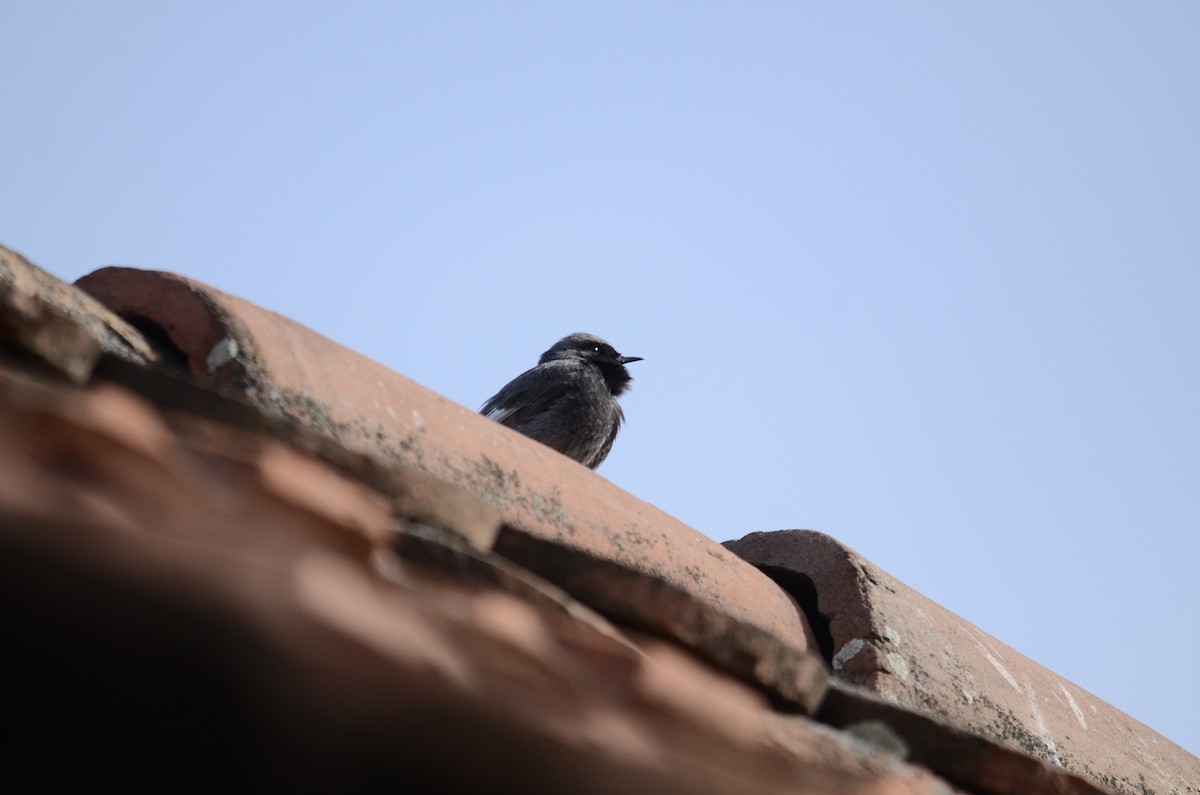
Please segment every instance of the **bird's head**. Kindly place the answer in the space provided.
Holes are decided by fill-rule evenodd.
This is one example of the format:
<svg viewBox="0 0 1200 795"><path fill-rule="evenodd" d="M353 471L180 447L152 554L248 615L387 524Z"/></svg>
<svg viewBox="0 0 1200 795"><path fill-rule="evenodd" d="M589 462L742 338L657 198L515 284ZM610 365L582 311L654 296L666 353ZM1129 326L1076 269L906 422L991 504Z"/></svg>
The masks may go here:
<svg viewBox="0 0 1200 795"><path fill-rule="evenodd" d="M574 360L593 365L599 368L609 389L614 396L620 395L627 387L632 378L623 365L642 360L642 357L624 356L617 352L612 345L595 335L580 332L566 336L557 342L540 357L539 364L555 360Z"/></svg>

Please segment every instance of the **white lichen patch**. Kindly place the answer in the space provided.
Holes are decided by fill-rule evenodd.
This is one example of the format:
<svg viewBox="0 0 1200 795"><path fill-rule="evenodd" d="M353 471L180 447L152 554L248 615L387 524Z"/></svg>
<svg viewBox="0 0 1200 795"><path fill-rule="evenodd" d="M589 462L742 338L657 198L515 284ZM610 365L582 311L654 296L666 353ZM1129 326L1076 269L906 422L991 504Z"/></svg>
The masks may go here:
<svg viewBox="0 0 1200 795"><path fill-rule="evenodd" d="M993 667L1018 694L1024 694L1023 690L1015 678L1004 666L1000 660L996 657L981 643L975 640L975 644L986 659Z"/></svg>
<svg viewBox="0 0 1200 795"><path fill-rule="evenodd" d="M1060 683L1059 688L1066 697L1068 701L1072 711L1083 729L1088 729L1084 714L1068 690Z"/></svg>
<svg viewBox="0 0 1200 795"><path fill-rule="evenodd" d="M236 359L239 352L239 347L235 339L227 336L214 345L206 358L205 365L208 373L212 374L225 364Z"/></svg>
<svg viewBox="0 0 1200 795"><path fill-rule="evenodd" d="M894 652L886 653L886 658L893 672L903 680L907 680L909 676L909 669L907 664L902 656Z"/></svg>
<svg viewBox="0 0 1200 795"><path fill-rule="evenodd" d="M855 638L847 642L837 653L832 660L832 667L836 670L841 670L847 662L854 658L862 649L865 645L865 641L859 638Z"/></svg>

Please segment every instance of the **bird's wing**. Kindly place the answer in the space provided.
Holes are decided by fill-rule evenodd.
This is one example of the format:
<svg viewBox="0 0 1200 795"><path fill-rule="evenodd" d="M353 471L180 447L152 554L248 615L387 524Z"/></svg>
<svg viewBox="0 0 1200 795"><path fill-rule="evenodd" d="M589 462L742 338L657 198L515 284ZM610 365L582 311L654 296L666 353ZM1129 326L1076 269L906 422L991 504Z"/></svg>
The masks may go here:
<svg viewBox="0 0 1200 795"><path fill-rule="evenodd" d="M540 415L565 394L570 383L568 379L550 377L549 364L532 368L511 381L484 404L480 413L508 427L517 429Z"/></svg>

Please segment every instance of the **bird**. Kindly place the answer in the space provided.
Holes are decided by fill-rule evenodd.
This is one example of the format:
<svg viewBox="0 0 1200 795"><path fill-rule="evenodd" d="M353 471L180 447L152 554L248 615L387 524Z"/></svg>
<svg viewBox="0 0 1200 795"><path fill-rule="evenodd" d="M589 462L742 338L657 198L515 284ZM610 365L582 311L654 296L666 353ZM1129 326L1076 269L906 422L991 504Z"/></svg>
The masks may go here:
<svg viewBox="0 0 1200 795"><path fill-rule="evenodd" d="M617 398L627 390L632 379L625 366L643 357L620 355L610 343L595 335L579 332L563 337L542 354L537 365L516 377L485 402L479 413L542 443L592 469L596 469L609 453L624 418Z"/></svg>

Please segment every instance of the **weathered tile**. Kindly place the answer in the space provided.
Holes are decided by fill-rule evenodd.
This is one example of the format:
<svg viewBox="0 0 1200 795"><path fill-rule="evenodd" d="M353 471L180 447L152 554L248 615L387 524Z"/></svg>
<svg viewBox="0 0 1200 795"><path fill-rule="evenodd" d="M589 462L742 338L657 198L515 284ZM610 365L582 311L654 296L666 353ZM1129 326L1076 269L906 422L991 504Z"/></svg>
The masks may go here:
<svg viewBox="0 0 1200 795"><path fill-rule="evenodd" d="M914 709L902 707L880 697L868 690L834 680L819 716L824 722L851 732L868 725L878 727L904 748L907 758L968 791L982 795L1108 795L1112 791L1046 760L1033 757L997 741L942 722Z"/></svg>
<svg viewBox="0 0 1200 795"><path fill-rule="evenodd" d="M427 474L451 487L487 497L510 526L665 581L735 619L771 633L798 650L807 649L809 635L803 618L787 596L761 574L707 538L559 454L423 388L408 379L288 319L180 276L125 268L106 268L84 277L77 284L119 314L138 318L161 331L194 379L202 385L234 394L271 415L284 417L346 445Z"/></svg>
<svg viewBox="0 0 1200 795"><path fill-rule="evenodd" d="M461 544L468 563L435 569L409 564L398 577L382 577L367 557L390 522L385 501L318 461L264 442L255 430L186 429L187 419L166 421L156 406L110 383L78 389L57 381L49 386L0 370L0 488L0 601L6 605L6 669L15 684L6 703L6 783L19 789L72 789L98 780L132 790L235 788L304 791L475 791L601 795L686 792L698 795L943 795L951 790L917 768L878 755L807 721L781 730L764 694L661 640L604 631L605 621L507 563ZM45 748L52 747L71 764L44 765Z"/></svg>
<svg viewBox="0 0 1200 795"><path fill-rule="evenodd" d="M1124 794L1200 792L1200 760L1114 707L1012 649L945 608L924 597L829 536L811 531L794 530L751 534L724 545L790 588L809 613L816 634L828 647L835 676L871 690L889 702L932 717L945 724L977 734Z"/></svg>
<svg viewBox="0 0 1200 795"><path fill-rule="evenodd" d="M31 354L79 383L86 381L104 351L140 362L154 361L156 356L139 331L83 291L56 278L15 252L0 246L0 341Z"/></svg>
<svg viewBox="0 0 1200 795"><path fill-rule="evenodd" d="M505 526L497 540L496 551L552 582L586 604L624 624L676 640L722 670L759 687L781 703L810 714L816 711L824 695L827 679L826 664L814 654L797 648L752 624L738 620L673 583L606 559Z"/></svg>

